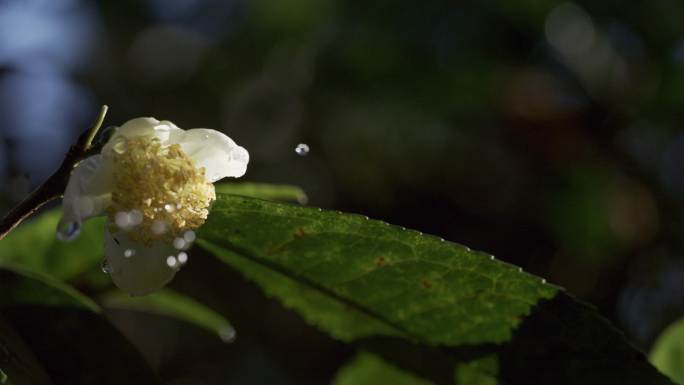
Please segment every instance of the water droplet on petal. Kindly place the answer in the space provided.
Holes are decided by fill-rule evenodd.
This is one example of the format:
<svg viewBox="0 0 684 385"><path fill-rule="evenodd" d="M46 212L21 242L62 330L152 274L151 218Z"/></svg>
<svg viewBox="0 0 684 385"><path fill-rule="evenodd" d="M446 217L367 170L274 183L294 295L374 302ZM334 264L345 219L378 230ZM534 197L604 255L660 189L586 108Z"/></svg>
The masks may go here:
<svg viewBox="0 0 684 385"><path fill-rule="evenodd" d="M113 269L109 263L107 258L104 258L101 263L101 269L103 273L107 274L111 274L113 271Z"/></svg>
<svg viewBox="0 0 684 385"><path fill-rule="evenodd" d="M164 209L167 213L171 213L175 211L176 207L172 204L168 204L168 203L164 205Z"/></svg>
<svg viewBox="0 0 684 385"><path fill-rule="evenodd" d="M166 232L168 226L166 222L162 220L155 220L151 226L151 230L154 234L158 235L162 234Z"/></svg>
<svg viewBox="0 0 684 385"><path fill-rule="evenodd" d="M133 249L126 249L124 252L124 257L129 258L135 255L135 250Z"/></svg>
<svg viewBox="0 0 684 385"><path fill-rule="evenodd" d="M174 268L177 266L178 262L175 256L168 256L166 260L166 263L169 267Z"/></svg>
<svg viewBox="0 0 684 385"><path fill-rule="evenodd" d="M296 146L295 151L297 155L304 156L308 155L310 149L308 145L304 143L301 143Z"/></svg>
<svg viewBox="0 0 684 385"><path fill-rule="evenodd" d="M115 223L119 228L124 229L128 229L131 224L131 219L128 212L126 212L120 211L115 214Z"/></svg>
<svg viewBox="0 0 684 385"><path fill-rule="evenodd" d="M81 223L76 221L66 222L60 221L60 223L58 224L56 236L60 241L71 241L77 238L80 234L81 227Z"/></svg>
<svg viewBox="0 0 684 385"><path fill-rule="evenodd" d="M191 243L195 241L196 237L195 231L189 230L183 234L183 238L186 242Z"/></svg>
<svg viewBox="0 0 684 385"><path fill-rule="evenodd" d="M185 252L180 252L177 257L177 259L180 264L184 264L187 263L188 259L188 254Z"/></svg>
<svg viewBox="0 0 684 385"><path fill-rule="evenodd" d="M229 325L224 327L219 330L219 336L223 342L228 343L230 343L234 341L236 337L236 333L235 329L231 326L230 327Z"/></svg>
<svg viewBox="0 0 684 385"><path fill-rule="evenodd" d="M129 222L131 226L136 226L142 223L143 219L143 213L138 210L133 209L135 210L130 211L129 214Z"/></svg>
<svg viewBox="0 0 684 385"><path fill-rule="evenodd" d="M173 247L179 250L181 250L186 246L186 242L184 238L176 237L173 242Z"/></svg>

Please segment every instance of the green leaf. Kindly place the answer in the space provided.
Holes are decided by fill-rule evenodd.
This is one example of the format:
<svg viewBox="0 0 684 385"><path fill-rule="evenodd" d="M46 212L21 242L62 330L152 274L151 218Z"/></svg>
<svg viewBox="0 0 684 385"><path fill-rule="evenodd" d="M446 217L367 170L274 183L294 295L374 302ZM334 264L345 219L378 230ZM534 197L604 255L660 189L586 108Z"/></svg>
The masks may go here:
<svg viewBox="0 0 684 385"><path fill-rule="evenodd" d="M189 297L169 289L164 289L145 296L134 297L117 290L112 291L101 297L101 302L105 307L119 309L126 309L163 315L185 321L205 329L216 334L225 340L232 339L235 333L229 321L211 309Z"/></svg>
<svg viewBox="0 0 684 385"><path fill-rule="evenodd" d="M516 267L493 259L489 256L450 242L355 215L347 215L220 194L208 220L200 231L200 244L259 283L269 294L279 297L288 306L300 311L305 318L342 340L349 341L368 336L398 336L435 345L453 345L503 342L510 339L513 329L540 299L553 297L558 288L542 283L542 279L521 272Z"/></svg>
<svg viewBox="0 0 684 385"><path fill-rule="evenodd" d="M341 369L332 383L332 385L382 385L386 384L399 385L431 385L431 383L421 379L408 372L399 369L387 363L377 356L367 353L361 353Z"/></svg>
<svg viewBox="0 0 684 385"><path fill-rule="evenodd" d="M16 304L79 308L95 312L100 312L100 307L89 298L67 285L48 275L31 270L23 266L4 263L0 263L0 280L3 286L0 295L0 306L11 306Z"/></svg>
<svg viewBox="0 0 684 385"><path fill-rule="evenodd" d="M453 384L455 369L467 366L469 378L500 378L503 383L545 384L608 383L633 384L669 384L622 335L593 309L540 279L483 253L434 237L355 215L228 195L219 194L207 222L198 233L199 244L261 286L266 293L279 299L284 305L297 311L305 320L338 339L352 343L437 384Z"/></svg>
<svg viewBox="0 0 684 385"><path fill-rule="evenodd" d="M60 210L51 210L21 225L0 242L0 262L11 263L24 266L31 270L48 274L61 280L68 280L88 270L94 269L99 265L103 255L104 218L94 218L85 222L78 238L70 242L63 242L56 239L56 228L61 215Z"/></svg>
<svg viewBox="0 0 684 385"><path fill-rule="evenodd" d="M304 190L297 186L280 184L253 183L247 182L232 182L228 183L221 183L215 185L216 192L219 193L237 195L274 201L295 202L302 204L306 204L308 198Z"/></svg>
<svg viewBox="0 0 684 385"><path fill-rule="evenodd" d="M649 357L652 364L676 382L680 384L684 384L684 319L681 319L668 327L663 331L654 344Z"/></svg>
<svg viewBox="0 0 684 385"><path fill-rule="evenodd" d="M106 320L99 313L99 307L73 289L53 279L22 268L3 266L0 270L0 281L2 285L0 292L0 313L2 317L22 341L55 384L121 384L125 383L158 384L157 378L132 345ZM0 331L0 340L4 341L11 338L10 333ZM9 354L16 355L22 354L19 349L14 348ZM14 381L9 373L8 381Z"/></svg>

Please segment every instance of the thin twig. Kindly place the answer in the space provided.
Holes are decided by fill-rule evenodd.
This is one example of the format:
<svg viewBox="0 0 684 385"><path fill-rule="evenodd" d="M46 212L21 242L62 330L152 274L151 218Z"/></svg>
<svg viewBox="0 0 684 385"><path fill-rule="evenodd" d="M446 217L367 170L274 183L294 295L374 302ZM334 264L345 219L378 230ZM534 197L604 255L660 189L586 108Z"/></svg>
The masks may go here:
<svg viewBox="0 0 684 385"><path fill-rule="evenodd" d="M65 189L72 170L76 164L89 155L92 151L92 142L102 125L108 109L107 105L103 105L92 127L87 130L80 135L75 144L71 146L59 168L41 185L36 189L25 199L15 207L9 211L0 223L0 240L4 238L7 234L29 216L46 203L61 196Z"/></svg>

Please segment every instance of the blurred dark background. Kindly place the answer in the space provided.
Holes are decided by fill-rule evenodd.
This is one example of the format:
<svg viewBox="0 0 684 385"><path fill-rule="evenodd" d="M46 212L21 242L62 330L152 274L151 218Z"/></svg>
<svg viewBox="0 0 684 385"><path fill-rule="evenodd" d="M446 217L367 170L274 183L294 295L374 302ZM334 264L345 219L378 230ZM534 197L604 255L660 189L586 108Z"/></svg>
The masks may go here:
<svg viewBox="0 0 684 385"><path fill-rule="evenodd" d="M672 0L579 2L486 0L482 1L198 0L95 1L75 0L0 0L0 170L5 210L55 170L71 142L93 120L101 103L111 106L106 123L117 125L139 115L171 120L182 128L205 127L220 129L249 150L252 160L245 181L299 184L309 195L311 205L360 213L452 240L498 256L569 290L596 306L645 350L661 330L684 313L684 134L682 127L684 91L684 3ZM274 342L292 350L301 341L335 352L323 360L349 354L272 301L261 298L258 290L235 274L221 277L235 291L226 298L243 307L228 316L276 317L278 321L266 321L260 341L274 341L276 332L291 336ZM183 271L174 286L200 293L202 284ZM298 156L294 150L299 142L311 146L308 156ZM255 342L244 349L267 349ZM244 367L262 368L256 359Z"/></svg>

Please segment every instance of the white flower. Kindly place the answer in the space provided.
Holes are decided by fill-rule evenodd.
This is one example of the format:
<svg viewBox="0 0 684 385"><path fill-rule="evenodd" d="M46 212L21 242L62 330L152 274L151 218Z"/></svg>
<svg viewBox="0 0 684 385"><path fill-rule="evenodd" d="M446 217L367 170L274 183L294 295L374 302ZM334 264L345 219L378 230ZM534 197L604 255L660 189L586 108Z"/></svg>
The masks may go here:
<svg viewBox="0 0 684 385"><path fill-rule="evenodd" d="M161 288L171 280L180 266L188 260L185 251L194 239L194 230L206 221L210 204L215 198L213 182L225 177L239 177L245 174L249 158L248 152L222 133L208 129L182 130L169 121L159 121L153 118L138 118L129 121L117 129L99 154L86 158L74 168L64 193L62 218L59 228L60 232L72 232L80 227L82 221L94 216L107 215L104 270L109 273L117 286L131 294L143 295Z"/></svg>

